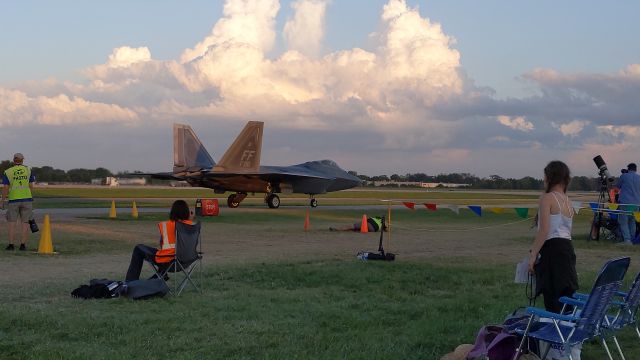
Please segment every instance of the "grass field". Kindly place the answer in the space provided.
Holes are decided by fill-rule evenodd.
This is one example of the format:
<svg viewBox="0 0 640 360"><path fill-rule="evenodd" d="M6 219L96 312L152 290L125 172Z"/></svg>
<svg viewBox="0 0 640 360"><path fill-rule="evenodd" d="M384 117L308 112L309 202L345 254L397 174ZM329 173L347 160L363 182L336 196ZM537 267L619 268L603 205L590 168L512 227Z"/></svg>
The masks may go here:
<svg viewBox="0 0 640 360"><path fill-rule="evenodd" d="M123 278L133 245L142 242L153 245L157 238L156 222L165 218L164 214L144 213L137 221L124 214L110 221L106 214L53 221L53 237L58 256L41 256L31 253L0 252L0 359L111 359L115 358L242 359L369 359L373 358L438 359L461 343L472 343L479 328L485 324L501 322L508 313L527 304L523 285L512 284L515 263L525 257L533 236L529 220L523 220L514 213L475 215L466 209L459 212L394 209L391 235L385 235L385 248L399 255L394 263L361 262L354 257L359 250L376 250L379 235L327 231L329 226L356 223L364 211L371 215L386 215L379 209L345 210L319 208L311 210L311 230L305 233L302 228L306 208L284 208L272 210L255 207L222 210L220 217L203 219L203 244L205 255L201 294L189 290L181 296L141 301L124 299L83 301L69 297L71 290L93 278ZM591 214L584 210L576 219L574 233L581 290L588 290L598 268L609 258L626 254L632 256L631 275L640 271L640 250L603 242L586 241ZM628 328L619 337L628 359L640 353L640 342ZM584 344L582 359L592 360L605 358L600 345ZM532 200L526 197L503 199L503 194L472 194L508 204ZM7 243L4 226L0 230L0 243ZM70 202L87 200L69 195ZM51 196L53 208L60 197ZM35 249L37 241L32 237L30 247ZM364 197L360 202L376 200Z"/></svg>

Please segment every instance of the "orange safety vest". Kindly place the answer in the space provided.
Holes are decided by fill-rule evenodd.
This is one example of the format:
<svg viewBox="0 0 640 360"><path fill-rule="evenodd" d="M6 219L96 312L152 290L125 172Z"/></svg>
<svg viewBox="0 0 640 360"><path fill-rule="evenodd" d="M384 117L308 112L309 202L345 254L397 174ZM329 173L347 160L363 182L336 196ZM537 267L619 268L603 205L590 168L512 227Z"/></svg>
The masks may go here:
<svg viewBox="0 0 640 360"><path fill-rule="evenodd" d="M172 261L175 254L175 246L176 238L175 221L169 220L158 223L158 227L160 232L161 238L161 247L156 253L155 259L156 263L166 263ZM180 221L186 224L192 225L193 223L190 219L185 221Z"/></svg>

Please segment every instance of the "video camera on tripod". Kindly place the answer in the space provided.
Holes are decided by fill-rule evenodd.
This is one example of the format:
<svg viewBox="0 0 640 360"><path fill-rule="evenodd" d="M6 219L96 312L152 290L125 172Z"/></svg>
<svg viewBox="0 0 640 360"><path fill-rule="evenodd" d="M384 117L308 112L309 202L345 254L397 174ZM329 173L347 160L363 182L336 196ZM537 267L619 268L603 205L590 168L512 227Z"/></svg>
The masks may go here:
<svg viewBox="0 0 640 360"><path fill-rule="evenodd" d="M617 236L615 231L618 227L617 220L613 219L609 216L603 216L605 215L603 211L606 202L613 202L610 196L609 189L609 184L613 182L615 179L609 171L606 164L601 155L598 155L592 158L598 169L600 187L597 205L598 209L594 212L594 216L589 237L590 240L599 240L602 232L607 239L615 239Z"/></svg>

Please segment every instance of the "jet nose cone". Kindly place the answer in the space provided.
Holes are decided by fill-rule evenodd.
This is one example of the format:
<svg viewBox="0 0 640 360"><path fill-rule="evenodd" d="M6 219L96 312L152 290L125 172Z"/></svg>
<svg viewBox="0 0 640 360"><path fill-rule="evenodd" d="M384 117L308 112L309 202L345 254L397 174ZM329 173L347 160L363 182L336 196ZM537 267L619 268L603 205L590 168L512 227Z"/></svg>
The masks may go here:
<svg viewBox="0 0 640 360"><path fill-rule="evenodd" d="M359 186L361 185L362 181L358 178L349 174L347 176L335 179L332 185L328 191L333 191L344 190Z"/></svg>

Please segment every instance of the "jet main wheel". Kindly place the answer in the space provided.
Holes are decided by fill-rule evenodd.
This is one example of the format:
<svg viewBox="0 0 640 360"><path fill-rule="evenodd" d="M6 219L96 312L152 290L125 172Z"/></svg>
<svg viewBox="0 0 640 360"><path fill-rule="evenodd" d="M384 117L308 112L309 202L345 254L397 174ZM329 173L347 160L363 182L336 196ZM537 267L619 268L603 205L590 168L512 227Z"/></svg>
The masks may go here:
<svg viewBox="0 0 640 360"><path fill-rule="evenodd" d="M240 204L240 202L236 200L236 194L230 194L227 200L227 204L229 208L237 208Z"/></svg>
<svg viewBox="0 0 640 360"><path fill-rule="evenodd" d="M310 201L310 206L314 208L318 206L318 201L314 198L313 197Z"/></svg>
<svg viewBox="0 0 640 360"><path fill-rule="evenodd" d="M267 203L270 209L271 208L279 208L280 204L280 198L276 194L272 194L267 197Z"/></svg>

